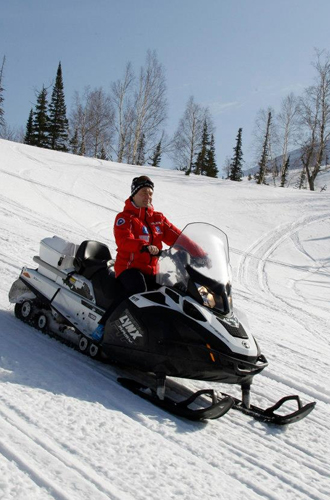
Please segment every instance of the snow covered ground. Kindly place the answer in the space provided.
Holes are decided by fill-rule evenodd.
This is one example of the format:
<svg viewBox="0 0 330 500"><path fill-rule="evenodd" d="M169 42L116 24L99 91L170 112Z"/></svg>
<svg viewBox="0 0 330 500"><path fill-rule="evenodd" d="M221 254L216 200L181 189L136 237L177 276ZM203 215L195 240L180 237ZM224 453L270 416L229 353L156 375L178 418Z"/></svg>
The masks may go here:
<svg viewBox="0 0 330 500"><path fill-rule="evenodd" d="M48 151L5 141L0 141L0 479L0 499L67 500L145 500L162 499L209 500L213 499L326 500L330 498L329 380L330 372L330 191L312 193L288 188L260 187L246 181L241 183L184 175L176 171L123 165ZM97 239L108 244L115 256L112 228L114 218L129 194L131 179L143 173L150 175L155 183L154 205L179 227L193 221L206 221L218 226L228 234L234 275L234 304L248 316L250 326L269 362L269 367L253 381L252 402L266 408L286 394L299 393L304 403L317 400L316 409L303 421L283 429L268 426L232 410L219 420L206 423L193 423L171 416L127 391L116 383L116 370L91 359L23 324L14 317L13 306L8 303L8 291L24 264L34 267L32 259L38 252L40 239L55 234L78 243L85 239ZM239 396L238 388L195 381L183 381L193 389L211 385ZM330 184L330 174L323 174L319 185Z"/></svg>

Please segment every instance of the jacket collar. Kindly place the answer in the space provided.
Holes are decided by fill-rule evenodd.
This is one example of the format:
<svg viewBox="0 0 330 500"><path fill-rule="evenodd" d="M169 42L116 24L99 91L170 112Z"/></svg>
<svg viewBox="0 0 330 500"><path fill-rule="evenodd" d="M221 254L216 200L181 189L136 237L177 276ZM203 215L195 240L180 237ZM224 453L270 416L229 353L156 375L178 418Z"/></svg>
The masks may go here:
<svg viewBox="0 0 330 500"><path fill-rule="evenodd" d="M151 206L147 208L141 207L137 207L131 199L132 198L128 198L125 203L125 205L124 210L134 214L135 215L143 219L147 214L147 216L151 216L152 215L154 210L152 205Z"/></svg>

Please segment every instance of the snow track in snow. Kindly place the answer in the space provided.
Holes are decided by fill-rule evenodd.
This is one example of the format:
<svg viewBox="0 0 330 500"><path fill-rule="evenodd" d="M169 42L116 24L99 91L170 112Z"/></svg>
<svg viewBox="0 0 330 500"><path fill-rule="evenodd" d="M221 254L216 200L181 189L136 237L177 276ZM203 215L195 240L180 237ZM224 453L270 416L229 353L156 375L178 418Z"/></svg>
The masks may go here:
<svg viewBox="0 0 330 500"><path fill-rule="evenodd" d="M19 419L17 415L17 407L10 411L7 405L6 410L1 404L0 412L2 419L2 428L6 433L6 439L0 439L0 452L9 460L16 463L17 467L28 476L39 487L44 488L50 493L51 497L60 500L104 499L129 500L134 498L126 493L120 494L118 487L114 488L107 484L103 476L99 477L92 469L85 466L78 461L70 451L65 451L45 435L42 435L39 428L34 430L31 424L27 425L25 418Z"/></svg>
<svg viewBox="0 0 330 500"><path fill-rule="evenodd" d="M311 309L321 310L323 306L309 307L306 303L306 297L304 297L304 307L297 301L293 302L291 298L289 303L284 297L274 290L270 281L267 270L267 266L273 263L283 265L289 265L287 264L281 264L272 259L272 255L289 239L293 239L297 242L297 233L308 225L317 224L321 222L330 220L330 213L305 216L294 223L287 224L283 227L281 226L263 236L246 251L241 259L238 270L238 279L240 283L249 293L252 289L255 295L261 296L264 304L279 310L290 309L290 316L294 312L295 319L309 329L310 333L315 334L315 325L321 323L322 330L326 331L328 324L328 318L323 319L317 312L312 312ZM299 251L309 258L311 264L307 269L303 268L303 272L314 273L325 266L318 263L306 252L300 242ZM299 266L295 264L289 264L291 269L299 271ZM326 308L326 317L329 312L329 308Z"/></svg>

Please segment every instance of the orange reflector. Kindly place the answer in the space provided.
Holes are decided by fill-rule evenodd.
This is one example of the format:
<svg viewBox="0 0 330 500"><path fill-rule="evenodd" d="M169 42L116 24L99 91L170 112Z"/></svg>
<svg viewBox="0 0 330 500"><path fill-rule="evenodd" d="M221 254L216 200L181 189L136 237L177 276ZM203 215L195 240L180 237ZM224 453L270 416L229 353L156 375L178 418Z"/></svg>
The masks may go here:
<svg viewBox="0 0 330 500"><path fill-rule="evenodd" d="M21 274L24 274L22 275L28 278L31 278L30 274L27 272L25 271Z"/></svg>
<svg viewBox="0 0 330 500"><path fill-rule="evenodd" d="M215 358L212 352L208 353L210 354L210 357L213 362L215 362ZM211 349L211 346L208 344L206 344L206 347L209 349Z"/></svg>

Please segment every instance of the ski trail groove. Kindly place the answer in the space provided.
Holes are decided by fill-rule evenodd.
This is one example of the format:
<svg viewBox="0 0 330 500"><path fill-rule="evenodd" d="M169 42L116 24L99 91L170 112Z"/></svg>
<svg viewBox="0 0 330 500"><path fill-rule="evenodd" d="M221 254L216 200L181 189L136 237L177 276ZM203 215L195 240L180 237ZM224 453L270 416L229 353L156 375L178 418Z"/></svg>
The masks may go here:
<svg viewBox="0 0 330 500"><path fill-rule="evenodd" d="M27 471L30 476L40 487L44 487L52 493L57 500L90 499L133 500L131 496L123 492L118 495L118 486L114 489L103 477L99 477L92 469L82 464L69 453L46 437L41 437L39 429L33 430L31 423L27 426L25 421L20 419L16 408L11 410L8 403L0 409L3 427L7 427L6 439L10 444L1 442L0 449L7 458L16 462L22 471ZM67 490L67 481L69 475L72 491L65 494L63 489ZM62 487L56 485L61 482L61 476L66 478ZM77 487L77 484L83 484L85 488Z"/></svg>
<svg viewBox="0 0 330 500"><path fill-rule="evenodd" d="M320 322L325 330L327 326L326 321L309 311L307 312L304 308L288 302L270 289L267 277L266 265L270 257L279 246L299 230L307 225L326 220L330 218L330 213L315 215L304 217L293 223L286 224L265 235L255 242L244 254L239 264L238 271L238 281L249 293L253 293L264 297L265 305L269 307L271 306L280 311L283 309L283 305L290 310L290 316L293 313L297 322L302 324L311 334L315 333L309 325L311 321L316 323Z"/></svg>

